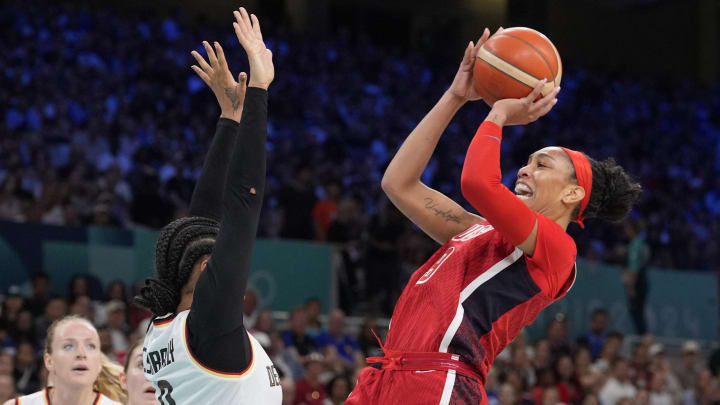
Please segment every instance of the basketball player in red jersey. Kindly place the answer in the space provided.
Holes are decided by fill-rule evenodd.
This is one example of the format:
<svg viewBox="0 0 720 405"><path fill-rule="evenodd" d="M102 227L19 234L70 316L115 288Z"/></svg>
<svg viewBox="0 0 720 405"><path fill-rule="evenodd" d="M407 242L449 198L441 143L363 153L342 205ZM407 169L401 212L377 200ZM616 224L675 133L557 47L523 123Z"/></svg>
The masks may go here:
<svg viewBox="0 0 720 405"><path fill-rule="evenodd" d="M462 194L484 217L468 212L444 195L424 185L420 179L442 133L458 109L466 103L480 98L472 84L473 65L478 49L490 35L487 29L477 44L470 43L451 86L405 141L388 167L381 185L390 199L405 215L442 246L410 279L395 308L384 349L384 357L367 359L374 366L365 368L346 405L383 404L443 405L488 404L483 384L494 359L525 325L531 324L542 309L565 295L575 279L576 245L565 231L570 222L594 217L614 221L623 220L642 190L613 160L595 161L582 153L559 147L546 147L532 154L518 173L514 194L501 184L500 153L503 126L527 124L548 113L556 103L559 89L538 100L544 80L538 84L528 97L496 101L468 148L461 179Z"/></svg>

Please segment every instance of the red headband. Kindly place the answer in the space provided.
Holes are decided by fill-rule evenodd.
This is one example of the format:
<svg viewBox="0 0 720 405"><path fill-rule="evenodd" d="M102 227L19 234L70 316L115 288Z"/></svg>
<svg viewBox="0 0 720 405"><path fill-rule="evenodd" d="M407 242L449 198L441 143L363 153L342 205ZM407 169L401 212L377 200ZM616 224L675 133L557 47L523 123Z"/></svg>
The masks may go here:
<svg viewBox="0 0 720 405"><path fill-rule="evenodd" d="M592 170L588 159L583 153L562 147L560 148L565 151L571 160L575 171L578 184L580 186L585 190L585 195L580 204L580 210L577 218L575 221L584 229L584 225L583 221L585 218L583 214L591 196L592 188Z"/></svg>

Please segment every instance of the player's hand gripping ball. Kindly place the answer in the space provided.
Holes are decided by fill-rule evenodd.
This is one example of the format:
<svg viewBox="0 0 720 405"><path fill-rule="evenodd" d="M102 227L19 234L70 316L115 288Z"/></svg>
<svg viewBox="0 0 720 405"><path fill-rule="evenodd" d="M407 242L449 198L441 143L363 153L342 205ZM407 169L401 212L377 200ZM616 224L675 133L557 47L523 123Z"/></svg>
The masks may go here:
<svg viewBox="0 0 720 405"><path fill-rule="evenodd" d="M491 106L498 100L508 98L519 98L526 97L541 79L548 79L542 90L542 96L549 94L556 87L560 85L562 73L562 65L559 53L550 40L543 34L530 28L516 27L502 30L489 38L479 49L475 60L473 76L473 84L487 104Z"/></svg>

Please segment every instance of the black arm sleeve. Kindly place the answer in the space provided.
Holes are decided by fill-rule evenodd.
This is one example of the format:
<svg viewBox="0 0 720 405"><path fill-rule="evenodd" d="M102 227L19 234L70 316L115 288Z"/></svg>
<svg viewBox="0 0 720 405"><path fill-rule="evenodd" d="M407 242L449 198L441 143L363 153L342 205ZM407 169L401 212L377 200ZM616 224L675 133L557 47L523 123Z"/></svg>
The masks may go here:
<svg viewBox="0 0 720 405"><path fill-rule="evenodd" d="M256 88L248 88L246 95L238 140L233 151L223 203L220 229L213 252L194 289L193 301L187 321L187 331L190 349L200 362L213 369L226 372L240 372L248 366L253 357L248 336L243 324L243 310L244 296L250 269L250 260L257 229L265 184L266 165L267 113L267 91Z"/></svg>
<svg viewBox="0 0 720 405"><path fill-rule="evenodd" d="M223 196L228 170L234 147L239 131L240 124L230 119L220 118L217 124L215 133L209 150L205 158L201 174L193 192L188 215L205 217L220 221Z"/></svg>

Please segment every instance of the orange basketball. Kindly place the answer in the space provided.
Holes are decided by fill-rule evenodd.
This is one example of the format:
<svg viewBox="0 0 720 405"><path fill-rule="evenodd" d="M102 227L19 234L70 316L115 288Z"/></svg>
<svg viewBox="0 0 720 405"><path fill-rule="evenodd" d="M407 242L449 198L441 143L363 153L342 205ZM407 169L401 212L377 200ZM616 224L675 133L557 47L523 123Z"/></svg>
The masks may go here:
<svg viewBox="0 0 720 405"><path fill-rule="evenodd" d="M542 90L542 95L547 95L555 87L560 85L562 73L562 66L560 56L557 50L550 40L544 34L529 28L519 27L505 29L501 32L490 37L483 45L478 52L474 66L474 85L485 101L491 106L498 100L506 98L519 98L527 96L541 79L548 79L547 83Z"/></svg>

